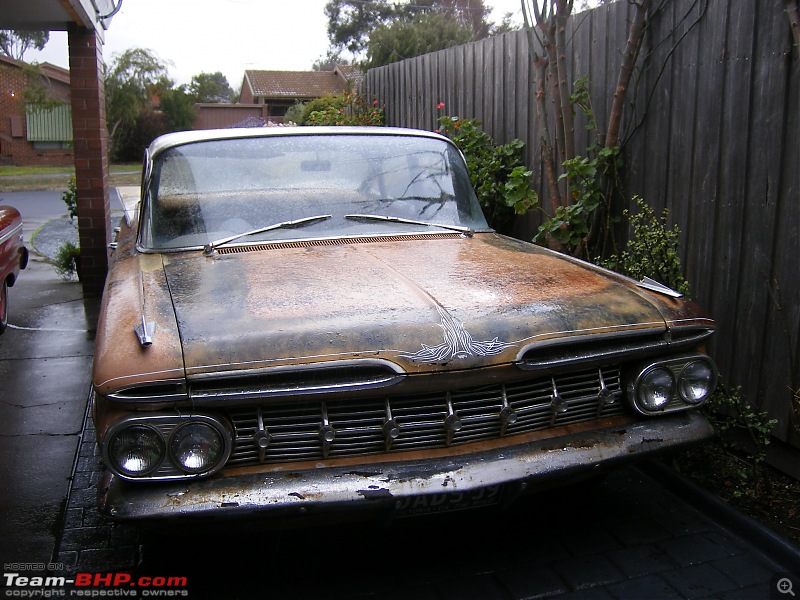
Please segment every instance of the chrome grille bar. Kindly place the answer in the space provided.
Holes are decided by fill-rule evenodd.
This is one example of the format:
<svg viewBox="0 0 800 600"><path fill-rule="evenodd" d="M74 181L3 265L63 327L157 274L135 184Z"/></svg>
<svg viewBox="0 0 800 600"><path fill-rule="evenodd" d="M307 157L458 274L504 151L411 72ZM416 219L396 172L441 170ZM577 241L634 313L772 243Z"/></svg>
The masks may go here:
<svg viewBox="0 0 800 600"><path fill-rule="evenodd" d="M583 422L622 413L620 372L618 367L604 367L580 372L498 386L395 398L380 397L359 401L336 402L328 400L270 403L230 410L228 414L235 431L234 447L228 466L359 456L448 447L546 429L550 427Z"/></svg>

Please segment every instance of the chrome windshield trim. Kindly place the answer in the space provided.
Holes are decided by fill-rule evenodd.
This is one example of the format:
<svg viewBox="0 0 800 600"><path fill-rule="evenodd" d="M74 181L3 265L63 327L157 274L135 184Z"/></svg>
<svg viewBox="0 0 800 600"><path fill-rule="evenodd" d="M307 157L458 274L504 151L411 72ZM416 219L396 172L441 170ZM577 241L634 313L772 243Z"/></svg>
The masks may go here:
<svg viewBox="0 0 800 600"><path fill-rule="evenodd" d="M387 240L396 241L392 238L405 237L412 238L424 236L434 239L439 238L443 235L451 235L454 239L466 237L461 231L446 232L440 231L401 231L399 232L375 233L358 236L352 234L335 236L297 238L276 240L261 240L227 244L223 247L219 248L220 252L207 257L214 258L224 250L236 248L244 248L256 246L272 246L279 247L286 244L315 244L327 242L339 242L344 245L367 239L373 240L377 243ZM204 249L205 245L200 245L172 248L149 248L137 243L137 252L144 254L170 254L192 252ZM474 230L474 233L496 233L490 228Z"/></svg>

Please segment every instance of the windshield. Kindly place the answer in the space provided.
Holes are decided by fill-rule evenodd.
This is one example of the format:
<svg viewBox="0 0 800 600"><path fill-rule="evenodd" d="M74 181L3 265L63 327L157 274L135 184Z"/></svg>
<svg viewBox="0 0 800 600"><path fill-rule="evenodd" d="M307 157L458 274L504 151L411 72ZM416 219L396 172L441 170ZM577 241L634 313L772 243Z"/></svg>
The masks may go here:
<svg viewBox="0 0 800 600"><path fill-rule="evenodd" d="M488 229L458 150L444 140L404 135L286 135L205 141L176 146L156 155L143 219L142 246L156 250L196 248L231 237L238 243L447 231L445 225L477 230ZM321 214L330 218L311 220L300 227L270 227L275 224L298 221ZM392 219L352 218L352 215L373 215Z"/></svg>

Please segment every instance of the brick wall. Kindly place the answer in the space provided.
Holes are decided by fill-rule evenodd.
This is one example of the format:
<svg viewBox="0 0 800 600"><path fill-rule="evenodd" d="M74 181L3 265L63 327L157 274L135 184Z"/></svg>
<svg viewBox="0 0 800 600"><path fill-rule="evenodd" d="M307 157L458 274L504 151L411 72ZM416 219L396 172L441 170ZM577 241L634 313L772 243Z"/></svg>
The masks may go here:
<svg viewBox="0 0 800 600"><path fill-rule="evenodd" d="M108 265L108 244L111 239L111 230L108 187L108 137L106 124L105 101L102 66L102 48L94 32L72 25L68 31L71 84L71 98L74 141L78 219L81 254L81 279L84 295L96 296L102 293Z"/></svg>
<svg viewBox="0 0 800 600"><path fill-rule="evenodd" d="M21 166L37 165L48 166L71 166L74 159L73 149L47 150L39 150L27 141L26 123L24 109L24 94L27 84L26 76L20 67L0 63L0 162ZM53 80L48 80L51 96L69 102L69 88L67 84Z"/></svg>

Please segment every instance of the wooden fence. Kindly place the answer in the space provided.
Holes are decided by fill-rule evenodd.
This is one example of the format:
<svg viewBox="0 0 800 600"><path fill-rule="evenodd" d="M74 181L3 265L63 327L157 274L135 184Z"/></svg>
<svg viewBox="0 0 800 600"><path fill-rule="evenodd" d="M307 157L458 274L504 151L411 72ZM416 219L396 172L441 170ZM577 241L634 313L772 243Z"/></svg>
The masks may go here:
<svg viewBox="0 0 800 600"><path fill-rule="evenodd" d="M692 286L692 296L716 318L719 328L710 349L727 384L741 385L745 395L779 421L775 436L800 447L800 439L790 424L791 391L800 388L800 86L799 49L794 48L782 0L667 0L649 25L623 131L626 194L642 196L654 209L670 208L670 220L683 230L683 265ZM368 71L364 91L384 104L387 124L436 130L438 116L446 114L482 120L484 129L500 143L516 138L526 141L536 189L545 194L533 101L534 77L524 32L514 32ZM628 2L620 1L572 17L568 34L571 51L571 78L589 75L591 96L600 131L605 128L631 14ZM529 216L520 222L519 237L532 237L538 219Z"/></svg>

